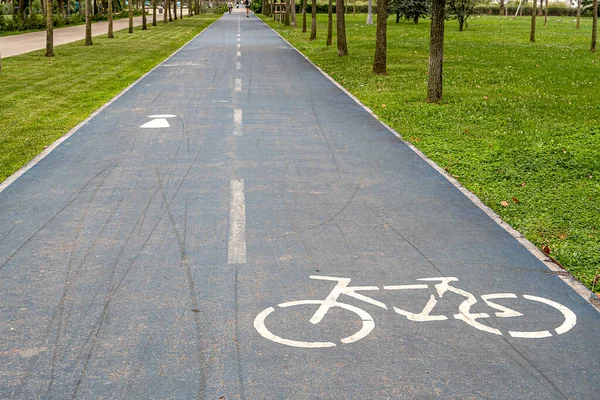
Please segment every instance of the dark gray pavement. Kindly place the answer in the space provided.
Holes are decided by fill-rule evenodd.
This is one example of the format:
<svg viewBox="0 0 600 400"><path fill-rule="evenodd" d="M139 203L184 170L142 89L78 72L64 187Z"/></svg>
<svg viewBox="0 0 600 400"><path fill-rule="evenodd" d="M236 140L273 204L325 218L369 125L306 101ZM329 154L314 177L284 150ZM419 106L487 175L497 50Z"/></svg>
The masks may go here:
<svg viewBox="0 0 600 400"><path fill-rule="evenodd" d="M600 358L598 352L600 314L449 182L253 16L226 15L80 129L0 194L0 398L35 399L428 399L432 398L557 399L593 399L600 394ZM378 290L352 291L327 297L338 282L309 278L314 275L352 279L348 286L376 286ZM433 288L442 281L416 280L452 276L459 280ZM320 323L308 322L319 307L326 312ZM237 40L238 22L241 28L240 49ZM313 302L285 304L299 299Z"/></svg>

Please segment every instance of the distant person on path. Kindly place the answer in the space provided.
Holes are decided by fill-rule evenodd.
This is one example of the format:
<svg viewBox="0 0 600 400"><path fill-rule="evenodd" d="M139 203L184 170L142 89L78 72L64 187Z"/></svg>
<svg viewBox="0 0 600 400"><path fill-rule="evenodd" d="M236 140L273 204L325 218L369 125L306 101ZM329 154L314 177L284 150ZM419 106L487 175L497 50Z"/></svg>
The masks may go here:
<svg viewBox="0 0 600 400"><path fill-rule="evenodd" d="M229 10L229 14L231 14L233 7L233 3L231 0L227 2L228 10Z"/></svg>
<svg viewBox="0 0 600 400"><path fill-rule="evenodd" d="M246 9L246 14L247 18L249 18L249 14L250 10L251 0L244 0L244 4Z"/></svg>

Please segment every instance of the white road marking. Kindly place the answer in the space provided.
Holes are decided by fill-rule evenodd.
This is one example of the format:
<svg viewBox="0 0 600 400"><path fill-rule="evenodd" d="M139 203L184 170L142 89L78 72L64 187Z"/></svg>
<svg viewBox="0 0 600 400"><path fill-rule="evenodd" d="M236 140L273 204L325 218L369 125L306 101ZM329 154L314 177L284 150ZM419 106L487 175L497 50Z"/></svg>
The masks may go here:
<svg viewBox="0 0 600 400"><path fill-rule="evenodd" d="M246 225L245 204L244 183L244 179L233 179L230 184L231 191L230 204L230 220L229 231L228 254L228 264L244 264L247 262L246 245Z"/></svg>
<svg viewBox="0 0 600 400"><path fill-rule="evenodd" d="M239 38L237 38L237 42L240 42L242 40Z"/></svg>
<svg viewBox="0 0 600 400"><path fill-rule="evenodd" d="M242 126L243 122L243 117L242 110L240 109L234 109L233 120L234 124L233 135L236 136L243 136Z"/></svg>
<svg viewBox="0 0 600 400"><path fill-rule="evenodd" d="M237 61L239 62L236 62L236 70L241 70L241 62Z"/></svg>
<svg viewBox="0 0 600 400"><path fill-rule="evenodd" d="M241 46L239 42L237 45L237 48L241 48Z"/></svg>
<svg viewBox="0 0 600 400"><path fill-rule="evenodd" d="M241 57L241 51L237 51L236 55L237 57Z"/></svg>
<svg viewBox="0 0 600 400"><path fill-rule="evenodd" d="M168 122L166 118L172 118L176 117L176 115L168 114L162 114L160 115L152 115L148 117L153 119L152 120L140 126L140 128L150 129L155 128L167 128L171 126Z"/></svg>
<svg viewBox="0 0 600 400"><path fill-rule="evenodd" d="M239 38L240 37L240 33L238 33L237 36ZM238 40L239 40L240 39L238 39Z"/></svg>
<svg viewBox="0 0 600 400"><path fill-rule="evenodd" d="M242 79L240 78L236 78L235 81L235 92L241 92L242 86Z"/></svg>
<svg viewBox="0 0 600 400"><path fill-rule="evenodd" d="M385 290L397 290L416 289L427 289L429 285L423 284L415 284L413 285L397 285L383 286L384 291Z"/></svg>

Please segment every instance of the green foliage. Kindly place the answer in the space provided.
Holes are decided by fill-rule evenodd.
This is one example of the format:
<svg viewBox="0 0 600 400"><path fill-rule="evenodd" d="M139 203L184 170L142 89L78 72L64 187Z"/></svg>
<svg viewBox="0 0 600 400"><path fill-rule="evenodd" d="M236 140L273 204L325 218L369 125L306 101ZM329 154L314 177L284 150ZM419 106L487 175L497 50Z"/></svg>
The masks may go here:
<svg viewBox="0 0 600 400"><path fill-rule="evenodd" d="M459 29L461 32L465 28L465 24L468 19L473 13L475 7L479 0L447 0L447 15L453 17L457 19L459 23Z"/></svg>
<svg viewBox="0 0 600 400"><path fill-rule="evenodd" d="M494 16L482 16L469 19L469 30L458 32L455 21L447 21L444 58L444 100L441 106L426 103L429 38L429 23L411 24L388 24L388 76L372 75L375 26L365 24L364 15L346 16L349 52L347 57L338 57L335 48L325 46L325 39L309 43L307 34L269 21L283 36L355 95L381 118L472 191L506 221L539 247L548 246L553 256L588 287L600 293L600 283L594 287L594 277L600 273L600 103L598 99L600 84L600 55L589 53L591 18L582 18L580 30L576 30L574 18L551 18L547 26L537 34L535 45L529 42L530 18L513 19ZM326 15L319 15L319 30L326 30Z"/></svg>
<svg viewBox="0 0 600 400"><path fill-rule="evenodd" d="M389 0L389 13L397 16L397 19L400 18L417 23L419 19L427 16L429 12L430 1L426 0Z"/></svg>

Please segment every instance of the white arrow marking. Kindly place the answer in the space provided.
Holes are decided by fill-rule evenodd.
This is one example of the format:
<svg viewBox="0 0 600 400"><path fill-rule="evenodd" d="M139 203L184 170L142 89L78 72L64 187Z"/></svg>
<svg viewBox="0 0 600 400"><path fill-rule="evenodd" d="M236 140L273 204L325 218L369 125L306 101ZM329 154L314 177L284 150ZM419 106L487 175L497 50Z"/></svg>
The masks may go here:
<svg viewBox="0 0 600 400"><path fill-rule="evenodd" d="M140 126L140 128L166 128L170 127L170 125L167 120L167 118L172 118L176 117L176 115L168 114L161 114L159 115L153 115L149 116L149 118L153 118L152 120Z"/></svg>

